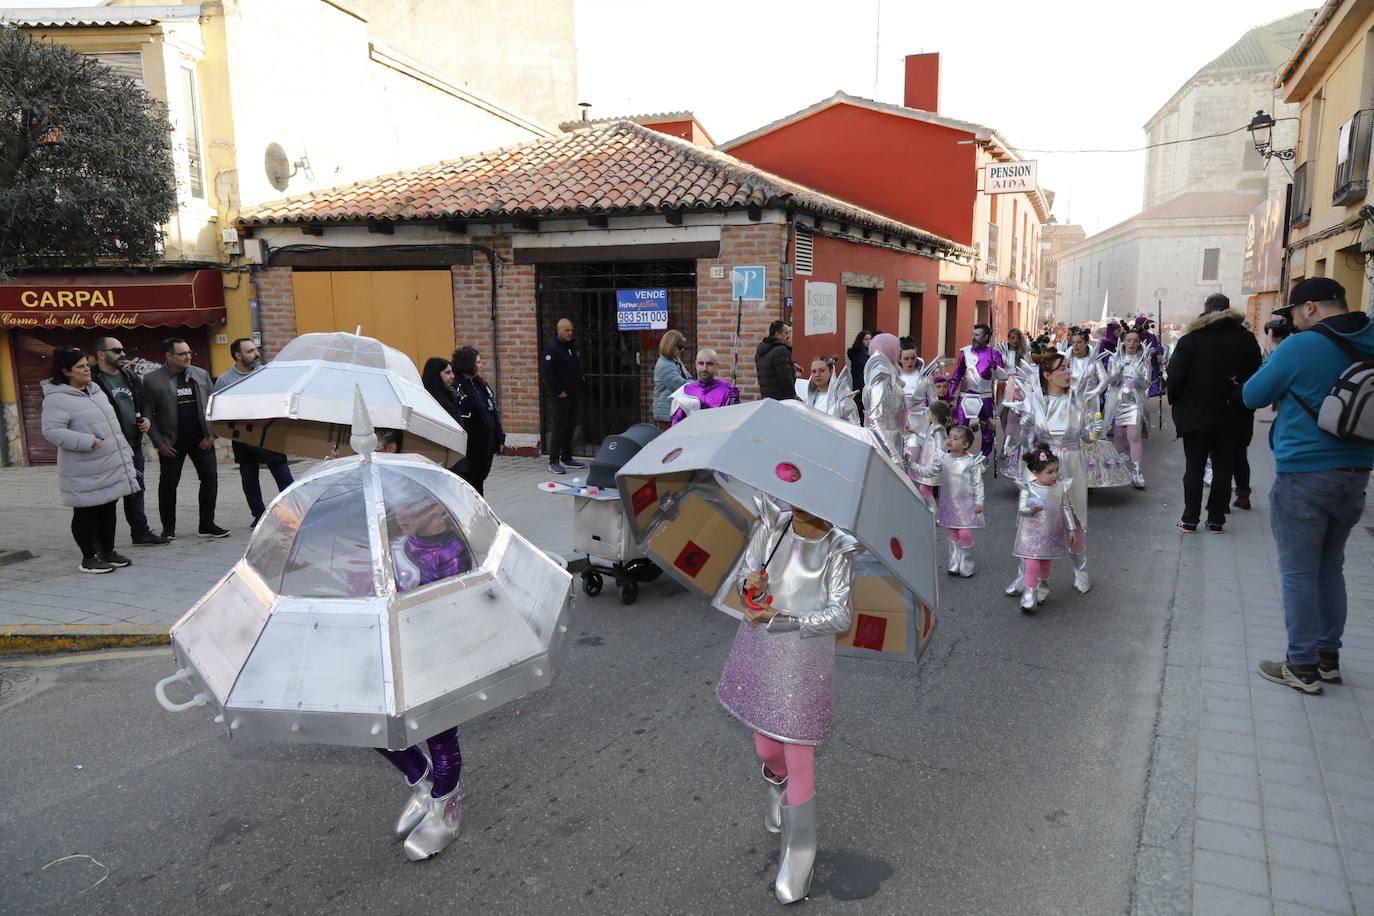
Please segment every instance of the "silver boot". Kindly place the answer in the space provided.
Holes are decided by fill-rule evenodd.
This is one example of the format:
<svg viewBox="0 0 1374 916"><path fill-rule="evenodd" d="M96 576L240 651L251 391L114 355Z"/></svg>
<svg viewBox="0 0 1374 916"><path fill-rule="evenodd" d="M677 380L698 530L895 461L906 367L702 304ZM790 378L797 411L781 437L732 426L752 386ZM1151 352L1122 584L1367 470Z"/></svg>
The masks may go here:
<svg viewBox="0 0 1374 916"><path fill-rule="evenodd" d="M769 789L769 799L765 814L764 826L768 832L776 834L781 831L781 816L780 807L785 796L786 779L778 780L770 775L770 771L764 766L761 771Z"/></svg>
<svg viewBox="0 0 1374 916"><path fill-rule="evenodd" d="M1143 474L1143 470L1139 462L1129 461L1128 463L1131 473L1132 484L1135 489L1142 490L1146 488L1146 484Z"/></svg>
<svg viewBox="0 0 1374 916"><path fill-rule="evenodd" d="M432 769L427 767L425 774L411 788L412 794L394 827L394 834L399 837L407 836L420 822L428 809L428 800L431 796L432 784Z"/></svg>
<svg viewBox="0 0 1374 916"><path fill-rule="evenodd" d="M1086 594L1091 587L1087 569L1087 557L1086 552L1080 553L1069 553L1074 569L1074 579L1073 586L1075 590L1082 594Z"/></svg>
<svg viewBox="0 0 1374 916"><path fill-rule="evenodd" d="M975 571L975 564L971 547L960 547L960 562L958 573L961 577L967 578L972 576Z"/></svg>
<svg viewBox="0 0 1374 916"><path fill-rule="evenodd" d="M798 901L806 897L809 891L817 849L816 810L815 794L798 805L781 805L782 836L781 864L775 883L775 893L778 900L784 904Z"/></svg>
<svg viewBox="0 0 1374 916"><path fill-rule="evenodd" d="M1047 581L1043 579L1039 579L1036 591L1036 598L1037 604L1044 604L1050 595L1050 589Z"/></svg>
<svg viewBox="0 0 1374 916"><path fill-rule="evenodd" d="M1020 559L1018 565L1018 570L1016 578L1005 588L1005 594L1009 597L1016 597L1020 595L1023 588L1023 584L1025 572L1025 559Z"/></svg>
<svg viewBox="0 0 1374 916"><path fill-rule="evenodd" d="M442 851L456 839L460 831L463 797L462 787L460 783L444 797L428 799L425 815L407 838L404 844L406 855L412 861L419 861L435 855Z"/></svg>
<svg viewBox="0 0 1374 916"><path fill-rule="evenodd" d="M963 549L961 545L951 542L947 572L951 575L957 575L959 574L963 556Z"/></svg>
<svg viewBox="0 0 1374 916"><path fill-rule="evenodd" d="M1027 586L1023 588L1020 604L1021 611L1026 614L1034 614L1037 606L1038 589L1035 587Z"/></svg>

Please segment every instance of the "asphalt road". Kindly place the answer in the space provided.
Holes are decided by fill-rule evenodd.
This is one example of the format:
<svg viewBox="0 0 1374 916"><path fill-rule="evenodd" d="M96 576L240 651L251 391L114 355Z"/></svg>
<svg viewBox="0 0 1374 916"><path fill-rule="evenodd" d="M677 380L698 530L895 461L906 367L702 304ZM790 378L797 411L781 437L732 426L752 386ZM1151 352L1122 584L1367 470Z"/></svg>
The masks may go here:
<svg viewBox="0 0 1374 916"><path fill-rule="evenodd" d="M153 702L152 684L173 669L167 652L58 657L0 666L0 913L207 913L763 913L780 909L770 894L778 843L761 826L765 795L747 732L716 705L713 690L737 624L661 579L627 609L609 589L595 600L578 596L566 654L553 687L464 726L466 804L463 834L445 853L425 863L409 863L388 830L407 797L400 778L378 755L362 750L230 741L202 710L169 715ZM1128 912L1179 539L1174 529L1180 449L1158 432L1148 444L1152 489L1094 491L1090 509L1091 594L1073 593L1068 562L1056 563L1051 601L1029 619L1001 591L1013 572L1014 487L1002 480L989 482L989 527L978 535L976 577L944 580L935 640L920 665L839 659L835 730L817 759L821 854L807 912L1024 914Z"/></svg>

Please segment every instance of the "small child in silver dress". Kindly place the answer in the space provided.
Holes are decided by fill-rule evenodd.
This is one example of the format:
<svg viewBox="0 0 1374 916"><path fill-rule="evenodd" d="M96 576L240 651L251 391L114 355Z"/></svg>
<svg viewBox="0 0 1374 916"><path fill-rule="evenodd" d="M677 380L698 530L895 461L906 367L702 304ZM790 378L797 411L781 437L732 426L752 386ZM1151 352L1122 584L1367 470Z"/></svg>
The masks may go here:
<svg viewBox="0 0 1374 916"><path fill-rule="evenodd" d="M1018 481L1021 488L1018 507L1019 522L1012 554L1024 561L1023 585L1020 606L1023 613L1034 614L1037 606L1048 598L1049 591L1047 583L1052 561L1067 556L1070 548L1078 546L1081 526L1070 497L1071 479L1060 479L1060 463L1051 447L1043 442L1038 442L1022 456L1028 472L1024 481Z"/></svg>
<svg viewBox="0 0 1374 916"><path fill-rule="evenodd" d="M972 432L967 426L957 425L950 428L947 438L947 453L935 455L928 463L913 466L912 472L919 477L939 480L939 491L937 521L947 529L951 546L948 573L970 578L974 573L973 546L973 530L986 526L983 514L984 490L983 480L984 456L980 453L969 453L974 441Z"/></svg>

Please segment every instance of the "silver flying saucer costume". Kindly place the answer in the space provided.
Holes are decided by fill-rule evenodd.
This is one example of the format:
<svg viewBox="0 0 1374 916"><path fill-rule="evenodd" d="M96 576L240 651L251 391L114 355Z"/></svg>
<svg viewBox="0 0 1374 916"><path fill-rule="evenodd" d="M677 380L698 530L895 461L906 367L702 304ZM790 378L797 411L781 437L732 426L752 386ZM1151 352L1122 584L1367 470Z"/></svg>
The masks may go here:
<svg viewBox="0 0 1374 916"><path fill-rule="evenodd" d="M795 384L798 397L804 404L821 412L855 424L860 422L859 410L854 400L852 387L849 380L849 371L832 373L832 378L828 389L823 392L818 390L813 382L808 379L798 379Z"/></svg>
<svg viewBox="0 0 1374 916"><path fill-rule="evenodd" d="M894 364L880 352L872 352L864 368L864 382L863 399L865 424L879 448L898 468L905 471L908 461L905 445L905 438L908 432L906 400Z"/></svg>

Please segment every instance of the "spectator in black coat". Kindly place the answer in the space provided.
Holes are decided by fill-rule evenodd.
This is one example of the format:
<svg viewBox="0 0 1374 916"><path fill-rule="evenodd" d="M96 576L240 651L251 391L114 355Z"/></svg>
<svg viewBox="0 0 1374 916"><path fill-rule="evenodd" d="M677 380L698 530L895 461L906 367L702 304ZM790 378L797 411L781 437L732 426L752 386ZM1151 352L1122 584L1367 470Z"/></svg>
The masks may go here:
<svg viewBox="0 0 1374 916"><path fill-rule="evenodd" d="M484 494L484 482L489 474L494 456L504 445L505 437L493 389L479 374L483 367L479 352L474 347L462 347L454 352L451 366L455 373L452 388L459 410L458 418L468 435L466 456L455 467L456 472L480 494Z"/></svg>
<svg viewBox="0 0 1374 916"><path fill-rule="evenodd" d="M555 336L548 342L543 352L541 368L546 390L551 401L553 420L549 448L550 459L549 470L557 474L565 473L566 469L582 469L586 464L572 460L572 438L579 398L584 386L583 374L574 340L574 324L567 317L557 320Z"/></svg>
<svg viewBox="0 0 1374 916"><path fill-rule="evenodd" d="M793 361L791 342L792 327L782 320L775 320L770 324L768 336L761 341L756 350L755 363L761 397L779 400L797 399L796 386L797 373Z"/></svg>
<svg viewBox="0 0 1374 916"><path fill-rule="evenodd" d="M1177 436L1183 439L1185 455L1184 506L1179 528L1194 532L1200 520L1205 466L1210 457L1212 468L1212 482L1207 507L1207 530L1220 533L1230 507L1232 477L1236 450L1249 442L1253 427L1253 412L1244 406L1239 388L1258 370L1263 358L1255 337L1244 327L1245 314L1230 309L1229 298L1219 293L1207 297L1203 313L1184 330L1168 366L1167 392Z"/></svg>
<svg viewBox="0 0 1374 916"><path fill-rule="evenodd" d="M454 374L449 361L441 357L432 357L427 359L421 373L421 380L424 388L454 421L462 425L460 407L452 389ZM448 469L460 476L461 461Z"/></svg>

